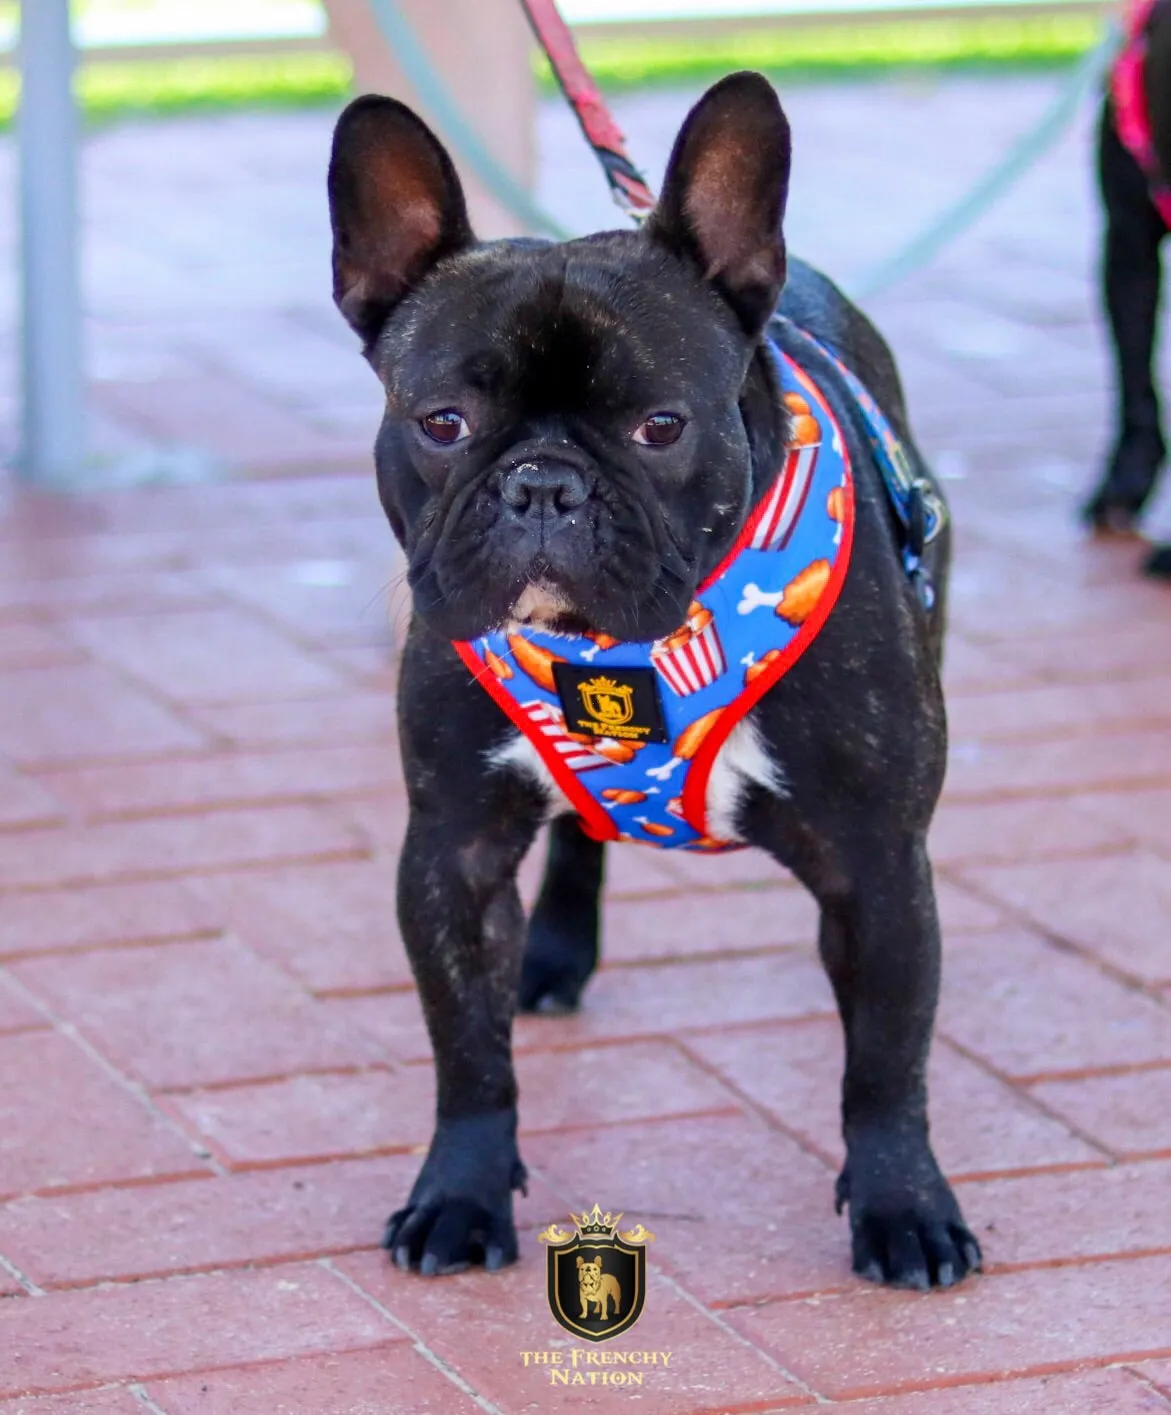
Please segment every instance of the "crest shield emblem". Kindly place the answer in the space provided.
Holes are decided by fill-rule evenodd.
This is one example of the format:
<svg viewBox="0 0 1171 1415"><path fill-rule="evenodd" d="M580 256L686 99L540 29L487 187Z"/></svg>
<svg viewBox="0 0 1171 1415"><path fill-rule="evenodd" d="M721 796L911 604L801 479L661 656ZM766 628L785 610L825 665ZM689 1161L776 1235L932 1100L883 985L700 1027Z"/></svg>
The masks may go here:
<svg viewBox="0 0 1171 1415"><path fill-rule="evenodd" d="M602 729L626 725L634 717L633 687L627 683L620 683L611 678L597 677L577 685L586 714Z"/></svg>
<svg viewBox="0 0 1171 1415"><path fill-rule="evenodd" d="M608 1340L632 1328L644 1309L646 1286L645 1244L655 1237L640 1224L621 1234L617 1227L622 1215L603 1214L596 1203L592 1211L572 1216L574 1231L566 1231L553 1224L538 1237L547 1245L547 1294L552 1316L565 1330L594 1343Z"/></svg>

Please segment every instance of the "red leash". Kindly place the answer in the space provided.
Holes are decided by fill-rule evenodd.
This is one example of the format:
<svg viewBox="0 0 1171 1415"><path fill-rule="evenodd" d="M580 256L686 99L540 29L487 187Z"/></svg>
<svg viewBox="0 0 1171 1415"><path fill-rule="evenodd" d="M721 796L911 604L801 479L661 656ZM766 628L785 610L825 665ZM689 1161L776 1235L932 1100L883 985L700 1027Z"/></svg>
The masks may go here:
<svg viewBox="0 0 1171 1415"><path fill-rule="evenodd" d="M654 207L655 199L648 185L627 154L623 135L615 123L600 93L578 54L572 34L558 11L556 0L521 0L522 7L566 97L575 112L584 135L602 164L615 201L628 214L639 220Z"/></svg>

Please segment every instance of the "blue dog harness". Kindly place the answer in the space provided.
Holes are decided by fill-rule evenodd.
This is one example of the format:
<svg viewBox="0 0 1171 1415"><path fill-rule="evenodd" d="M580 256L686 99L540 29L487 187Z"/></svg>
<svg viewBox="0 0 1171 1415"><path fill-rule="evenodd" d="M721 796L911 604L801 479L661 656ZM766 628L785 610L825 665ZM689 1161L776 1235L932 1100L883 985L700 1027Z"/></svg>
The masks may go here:
<svg viewBox="0 0 1171 1415"><path fill-rule="evenodd" d="M804 369L774 346L793 434L781 468L724 560L699 587L684 624L673 634L653 642L624 642L602 635L566 636L529 628L510 634L497 630L454 646L471 672L530 741L592 837L708 852L742 848L740 842L717 839L707 831L707 788L713 764L730 733L764 694L789 670L817 635L838 598L849 565L854 523L854 484L848 450L828 401ZM899 439L864 387L827 349L804 335L819 352L834 361L861 410L893 507L904 529L904 565L926 604L931 590L919 564L923 547L943 525L944 509L927 484L916 478Z"/></svg>

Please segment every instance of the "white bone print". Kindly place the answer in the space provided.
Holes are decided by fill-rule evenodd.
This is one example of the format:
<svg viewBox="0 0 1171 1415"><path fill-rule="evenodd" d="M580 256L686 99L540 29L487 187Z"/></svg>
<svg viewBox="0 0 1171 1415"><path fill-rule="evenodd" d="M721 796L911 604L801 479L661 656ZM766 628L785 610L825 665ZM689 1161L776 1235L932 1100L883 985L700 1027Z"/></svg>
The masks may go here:
<svg viewBox="0 0 1171 1415"><path fill-rule="evenodd" d="M766 607L775 608L782 601L785 593L784 589L773 593L762 591L755 583L751 582L743 587L743 596L737 607L739 614L746 615L760 607Z"/></svg>
<svg viewBox="0 0 1171 1415"><path fill-rule="evenodd" d="M660 766L647 769L646 775L660 781L666 782L678 766L683 764L683 758L672 757L668 762Z"/></svg>

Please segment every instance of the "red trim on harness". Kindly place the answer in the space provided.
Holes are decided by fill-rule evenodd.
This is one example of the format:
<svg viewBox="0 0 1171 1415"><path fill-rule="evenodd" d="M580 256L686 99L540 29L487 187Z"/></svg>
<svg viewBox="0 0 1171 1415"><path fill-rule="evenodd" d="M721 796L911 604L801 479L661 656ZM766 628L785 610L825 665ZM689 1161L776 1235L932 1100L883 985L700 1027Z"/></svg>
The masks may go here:
<svg viewBox="0 0 1171 1415"><path fill-rule="evenodd" d="M682 812L687 822L703 836L707 836L707 788L716 757L734 728L792 666L818 634L836 603L850 565L855 518L852 474L847 482L850 492L846 499L842 524L842 539L829 582L811 614L792 641L768 667L725 708L689 765L682 792ZM819 398L845 454L845 444L836 418L827 401ZM787 360L808 391L816 392L815 386L792 360Z"/></svg>
<svg viewBox="0 0 1171 1415"><path fill-rule="evenodd" d="M848 568L854 528L854 507L851 497L842 524L842 545L829 582L813 613L786 649L725 709L691 762L682 793L682 808L685 819L701 834L706 835L706 796L709 779L717 756L731 732L763 696L792 666L818 634L838 599Z"/></svg>
<svg viewBox="0 0 1171 1415"><path fill-rule="evenodd" d="M454 642L454 647L477 684L485 689L536 750L558 786L580 816L587 835L599 841L618 839L620 834L611 817L578 780L577 775L563 760L549 740L531 733L532 724L520 703L504 689L494 673L485 666L468 642Z"/></svg>

